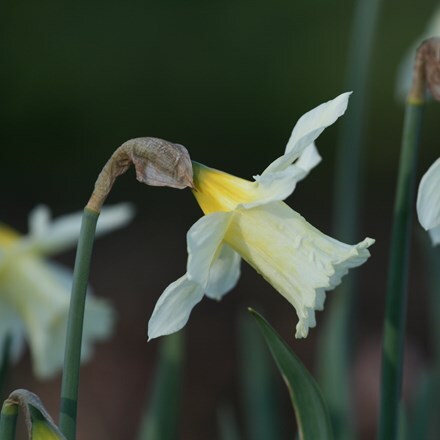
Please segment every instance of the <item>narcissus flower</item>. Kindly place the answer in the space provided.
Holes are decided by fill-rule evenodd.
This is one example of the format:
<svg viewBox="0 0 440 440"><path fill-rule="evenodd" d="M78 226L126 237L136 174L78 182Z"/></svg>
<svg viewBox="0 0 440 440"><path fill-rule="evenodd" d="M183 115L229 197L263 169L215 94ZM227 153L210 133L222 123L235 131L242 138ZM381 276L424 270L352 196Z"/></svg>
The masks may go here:
<svg viewBox="0 0 440 440"><path fill-rule="evenodd" d="M34 371L37 377L44 378L54 375L63 365L67 318L69 306L72 275L68 270L43 258L74 247L79 237L82 213L63 216L51 222L48 207L40 206L31 211L29 222L29 235L22 236L8 226L0 224L0 354L4 352L5 341L10 340L10 356L12 361L17 361L26 339L29 345ZM111 333L113 321L113 310L107 302L89 295L86 302L85 319L82 352L82 361L91 357L93 343L108 338ZM128 223L134 214L130 205L122 204L114 207L104 209L98 223L97 234L103 234Z"/></svg>
<svg viewBox="0 0 440 440"><path fill-rule="evenodd" d="M218 300L235 286L240 275L241 257L258 272L282 295L295 307L299 320L296 329L296 338L307 337L309 327L315 327L315 310L322 310L326 291L334 288L350 268L358 266L365 262L370 255L367 249L374 241L368 238L353 247L325 235L312 226L300 215L282 201L294 191L295 187L321 159L313 142L324 129L335 122L345 111L348 103L349 93L345 93L332 100L317 107L300 118L293 130L283 155L270 164L253 182L193 162L194 194L205 215L191 227L187 235L188 255L187 272L164 291L157 303L149 323L149 339L179 331L186 323L192 309L205 295Z"/></svg>
<svg viewBox="0 0 440 440"><path fill-rule="evenodd" d="M417 200L417 212L419 221L423 228L428 231L433 245L438 245L440 242L440 157L431 166L422 178L419 186Z"/></svg>

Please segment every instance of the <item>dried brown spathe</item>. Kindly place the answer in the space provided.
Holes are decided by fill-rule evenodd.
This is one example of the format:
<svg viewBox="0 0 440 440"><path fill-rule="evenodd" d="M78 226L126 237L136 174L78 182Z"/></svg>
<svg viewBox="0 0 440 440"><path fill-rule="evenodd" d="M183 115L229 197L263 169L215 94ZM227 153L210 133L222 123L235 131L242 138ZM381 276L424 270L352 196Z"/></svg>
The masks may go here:
<svg viewBox="0 0 440 440"><path fill-rule="evenodd" d="M193 187L192 163L188 152L184 146L176 144L158 138L144 137L130 140L121 145L114 153L103 168L96 182L94 191L86 207L99 212L117 177L122 174L133 164L135 168L137 180L152 186L167 186L180 189L187 187Z"/></svg>

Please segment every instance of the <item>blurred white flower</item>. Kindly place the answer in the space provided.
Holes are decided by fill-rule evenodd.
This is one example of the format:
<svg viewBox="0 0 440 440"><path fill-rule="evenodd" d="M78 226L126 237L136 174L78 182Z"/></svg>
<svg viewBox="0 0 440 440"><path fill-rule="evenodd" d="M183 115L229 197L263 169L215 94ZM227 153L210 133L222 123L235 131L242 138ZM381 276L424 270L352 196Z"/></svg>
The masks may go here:
<svg viewBox="0 0 440 440"><path fill-rule="evenodd" d="M436 37L440 36L440 2L432 15L424 31L409 48L399 66L397 74L396 85L396 96L399 101L405 102L412 85L412 79L415 57L417 49L423 41L431 37Z"/></svg>
<svg viewBox="0 0 440 440"><path fill-rule="evenodd" d="M367 249L374 241L368 238L354 246L347 245L323 234L282 201L292 193L296 186L321 159L314 142L324 129L335 122L345 111L350 93L345 93L332 100L317 107L300 118L293 130L283 155L270 164L253 182L242 179L197 163L193 163L195 189L194 194L205 215L191 227L187 235L188 254L187 273L168 287L159 299L149 323L149 339L177 331L185 325L193 307L205 296L218 300L236 285L240 274L240 263L242 257L295 307L299 320L296 329L296 337L307 337L309 327L315 327L315 310L322 310L326 291L334 288L350 268L358 266L365 262L370 255Z"/></svg>
<svg viewBox="0 0 440 440"><path fill-rule="evenodd" d="M419 221L423 228L428 231L433 245L436 245L440 243L440 157L431 166L422 178L419 186L417 198L417 212Z"/></svg>
<svg viewBox="0 0 440 440"><path fill-rule="evenodd" d="M63 216L52 222L49 209L45 206L38 206L29 215L29 235L22 236L8 226L0 224L0 357L3 352L6 341L9 337L11 343L10 352L11 360L15 361L19 358L26 340L29 345L35 375L39 378L46 378L54 375L63 366L65 341L72 275L70 271L44 258L71 248L77 244L82 216L81 212ZM112 307L104 300L88 295L86 302L82 352L82 360L86 360L91 356L94 342L106 339L111 335L114 318ZM103 209L97 225L97 236L123 226L133 218L133 208L127 204L121 204L116 206Z"/></svg>

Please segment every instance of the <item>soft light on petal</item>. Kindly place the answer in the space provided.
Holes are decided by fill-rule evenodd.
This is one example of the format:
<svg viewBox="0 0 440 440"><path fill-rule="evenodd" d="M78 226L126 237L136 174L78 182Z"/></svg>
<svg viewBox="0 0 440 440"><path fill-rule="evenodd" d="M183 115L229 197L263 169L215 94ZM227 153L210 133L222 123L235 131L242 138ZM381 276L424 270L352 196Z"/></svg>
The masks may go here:
<svg viewBox="0 0 440 440"><path fill-rule="evenodd" d="M209 272L209 278L205 294L210 298L219 300L235 286L240 276L240 269L241 259L240 255L227 245L223 243L217 257L211 266Z"/></svg>
<svg viewBox="0 0 440 440"><path fill-rule="evenodd" d="M211 266L218 254L225 234L229 226L233 214L226 212L217 212L203 217L196 222L190 229L187 234L188 259L187 270L188 279L192 280L204 288L207 284Z"/></svg>
<svg viewBox="0 0 440 440"><path fill-rule="evenodd" d="M27 339L29 343L34 370L37 377L42 378L47 378L52 376L60 370L63 364L68 312L70 300L70 288L72 275L65 270L48 264L32 255L25 255L16 260L2 273L1 291L3 300L8 302L19 317L24 326ZM89 296L86 303L85 325L83 335L83 347L82 361L91 351L91 344L109 335L112 327L113 315L110 306L104 302ZM91 318L95 321L90 323Z"/></svg>
<svg viewBox="0 0 440 440"><path fill-rule="evenodd" d="M311 145L327 127L333 124L338 118L344 114L348 104L348 100L351 92L347 92L340 95L332 100L322 104L305 114L299 119L293 130L285 150L285 154L274 161L265 169L262 175L270 172L281 171L293 163L297 159L298 159L305 149Z"/></svg>
<svg viewBox="0 0 440 440"><path fill-rule="evenodd" d="M24 346L24 338L25 332L20 317L7 301L3 300L2 290L0 286L0 364L1 362L1 356L3 355L7 339L10 339L9 352L9 358L11 363L15 363L23 352Z"/></svg>
<svg viewBox="0 0 440 440"><path fill-rule="evenodd" d="M440 226L440 157L431 166L422 178L419 186L417 200L417 213L420 224L427 230L431 230L436 227Z"/></svg>
<svg viewBox="0 0 440 440"><path fill-rule="evenodd" d="M224 240L235 250L296 308L299 319L297 337L306 337L309 327L315 325L314 310L322 309L325 291L333 289L350 268L361 265L370 255L367 249L375 240L367 239L353 246L342 243L322 233L311 225L302 217L282 202L276 202L256 208L237 210Z"/></svg>
<svg viewBox="0 0 440 440"><path fill-rule="evenodd" d="M32 247L36 251L46 255L52 255L69 249L77 245L82 219L82 212L65 215L51 221L50 212L46 206L40 205L31 212L29 222L30 235L27 239ZM110 207L104 207L101 212L98 222L96 232L96 236L105 234L113 230L124 226L130 222L134 215L134 209L132 204L128 203L123 203Z"/></svg>
<svg viewBox="0 0 440 440"><path fill-rule="evenodd" d="M186 274L168 286L161 296L156 304L148 325L148 339L150 340L157 337L170 334L178 331L185 326L192 310L195 305L200 302L203 297L203 288L195 282L188 280Z"/></svg>

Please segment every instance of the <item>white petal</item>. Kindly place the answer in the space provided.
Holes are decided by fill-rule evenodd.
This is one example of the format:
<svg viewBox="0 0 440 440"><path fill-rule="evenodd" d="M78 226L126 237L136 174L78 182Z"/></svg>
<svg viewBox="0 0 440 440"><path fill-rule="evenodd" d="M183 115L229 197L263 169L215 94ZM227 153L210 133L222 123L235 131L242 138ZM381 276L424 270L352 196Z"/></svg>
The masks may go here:
<svg viewBox="0 0 440 440"><path fill-rule="evenodd" d="M299 320L297 337L306 337L309 326L314 325L314 310L322 309L325 297L325 292L334 288L349 269L361 265L371 255L367 249L375 240L367 239L353 246L345 244L325 235L308 223L305 219L282 202L275 202L250 209L237 209L224 240L235 250L295 307Z"/></svg>
<svg viewBox="0 0 440 440"><path fill-rule="evenodd" d="M440 244L440 225L430 230L429 229L429 233L431 240L433 246Z"/></svg>
<svg viewBox="0 0 440 440"><path fill-rule="evenodd" d="M51 222L49 209L44 206L39 206L31 212L29 222L30 236L26 238L27 243L38 251L46 255L50 255L64 251L76 246L80 231L82 216L82 212L75 213L62 216ZM125 226L134 217L134 209L132 205L128 203L123 203L110 207L104 207L99 217L97 225L96 236L102 235L118 228Z"/></svg>
<svg viewBox="0 0 440 440"><path fill-rule="evenodd" d="M294 190L297 183L306 177L310 170L314 168L321 160L321 158L314 144L310 144L303 152L295 163L280 171L269 172L265 172L260 176L253 176L257 184L255 191L258 200L248 203L241 204L242 207L248 209L271 202L285 200Z"/></svg>
<svg viewBox="0 0 440 440"><path fill-rule="evenodd" d="M295 167L296 166L306 171L306 175L309 172L320 163L322 159L314 143L313 143L306 148L295 163Z"/></svg>
<svg viewBox="0 0 440 440"><path fill-rule="evenodd" d="M2 363L6 340L9 339L9 351L8 355L11 363L15 363L19 358L23 351L24 345L24 330L22 322L20 318L14 309L8 302L1 298L2 293L0 288L0 366Z"/></svg>
<svg viewBox="0 0 440 440"><path fill-rule="evenodd" d="M149 340L176 332L185 326L192 310L195 305L200 302L203 297L203 290L201 286L194 282L189 280L186 274L173 283L169 285L159 298L149 322L148 327L148 336Z"/></svg>
<svg viewBox="0 0 440 440"><path fill-rule="evenodd" d="M431 166L422 178L419 186L417 200L417 210L419 222L426 230L430 230L440 225L440 157Z"/></svg>
<svg viewBox="0 0 440 440"><path fill-rule="evenodd" d="M233 214L230 212L218 212L201 217L191 228L187 234L188 261L187 266L187 272L188 278L200 285L204 289L208 282L210 269L219 252L225 234L228 228Z"/></svg>
<svg viewBox="0 0 440 440"><path fill-rule="evenodd" d="M320 105L307 113L300 118L294 128L285 150L285 154L277 159L268 166L262 174L270 172L281 171L293 163L297 159L298 159L305 149L311 145L326 128L334 123L340 116L344 114L348 104L348 100L351 92L347 92L340 95L334 99Z"/></svg>
<svg viewBox="0 0 440 440"><path fill-rule="evenodd" d="M240 255L229 247L227 244L222 245L218 256L210 267L209 274L209 280L206 289L205 295L213 299L219 300L235 286L240 276L240 269L241 259Z"/></svg>
<svg viewBox="0 0 440 440"><path fill-rule="evenodd" d="M2 273L2 298L9 303L24 326L27 340L29 344L35 375L40 378L47 378L52 376L62 368L63 363L72 276L70 272L56 265L49 265L31 254L17 256L14 261L10 261L6 269ZM108 304L89 296L86 302L86 322L83 334L83 342L86 353L82 356L90 355L90 345L97 340L101 340L110 333L112 321L112 313ZM90 323L90 313L94 322Z"/></svg>
<svg viewBox="0 0 440 440"><path fill-rule="evenodd" d="M306 147L313 143L324 130L326 128L334 123L338 118L344 114L348 105L348 101L351 91L340 95L334 99L322 104L308 112L299 119L293 130L290 138L286 146L285 152L288 153L296 151L298 157Z"/></svg>

